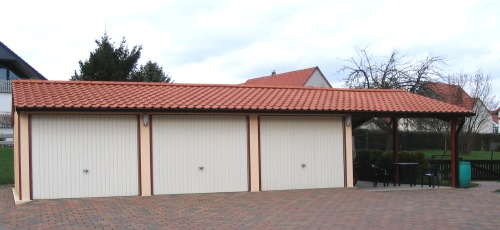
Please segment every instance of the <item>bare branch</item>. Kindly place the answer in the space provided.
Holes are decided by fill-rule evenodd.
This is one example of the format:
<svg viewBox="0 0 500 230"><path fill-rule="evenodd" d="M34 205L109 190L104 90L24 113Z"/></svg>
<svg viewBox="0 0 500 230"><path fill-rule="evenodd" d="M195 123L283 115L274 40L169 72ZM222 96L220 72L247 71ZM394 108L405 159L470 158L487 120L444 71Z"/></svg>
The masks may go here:
<svg viewBox="0 0 500 230"><path fill-rule="evenodd" d="M429 81L435 80L440 74L441 70L440 66L445 64L445 59L440 56L429 56L421 60L415 60L407 58L406 55L401 55L398 49L393 49L388 57L375 57L369 54L366 48L355 48L356 56L348 59L342 59L346 64L337 72L348 72L348 77L344 78L344 86L351 88L376 88L389 89L394 88L407 90L411 92L417 93L421 92L422 85Z"/></svg>

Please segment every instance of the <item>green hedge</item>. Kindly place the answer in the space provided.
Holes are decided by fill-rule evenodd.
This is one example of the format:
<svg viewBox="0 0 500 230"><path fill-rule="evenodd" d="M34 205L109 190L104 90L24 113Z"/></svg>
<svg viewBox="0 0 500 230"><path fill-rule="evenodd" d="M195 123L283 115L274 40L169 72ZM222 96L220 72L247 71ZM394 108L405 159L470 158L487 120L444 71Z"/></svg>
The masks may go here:
<svg viewBox="0 0 500 230"><path fill-rule="evenodd" d="M476 135L473 142L472 143L472 150L476 150L489 151L490 149L490 143L500 143L500 134L496 134L492 133L490 134L476 134ZM500 151L500 149L496 149L493 151Z"/></svg>
<svg viewBox="0 0 500 230"><path fill-rule="evenodd" d="M374 164L382 168L387 169L391 177L391 182L394 174L394 168L392 164L393 160L393 153L370 149L362 149L356 151L356 157L354 161L354 171L355 175L358 180L364 180L371 181L373 177L373 171L370 164ZM423 152L417 151L399 151L399 162L416 162L419 164L416 168L416 177L418 181L423 173L429 169L429 164ZM409 178L401 178L401 182L407 182Z"/></svg>
<svg viewBox="0 0 500 230"><path fill-rule="evenodd" d="M443 150L446 142L446 148L450 150L450 136L449 132L445 134L436 132L421 132L399 131L398 140L400 149L405 150L421 150L434 149ZM355 144L357 149L372 149L385 150L386 148L388 139L391 135L372 130L357 129L354 130ZM476 134L472 143L472 150L489 150L490 143L500 143L500 134L494 134ZM496 150L500 152L500 149Z"/></svg>
<svg viewBox="0 0 500 230"><path fill-rule="evenodd" d="M442 133L430 132L415 132L399 131L398 139L399 145L402 150L410 150L433 149L444 149L445 140L448 146L449 144L449 135L443 135ZM382 133L379 131L357 129L354 131L355 143L357 149L372 149L385 150L387 145L388 138L392 138L391 135Z"/></svg>
<svg viewBox="0 0 500 230"><path fill-rule="evenodd" d="M13 158L13 147L4 147L0 146L0 185L5 184L14 184L14 177Z"/></svg>

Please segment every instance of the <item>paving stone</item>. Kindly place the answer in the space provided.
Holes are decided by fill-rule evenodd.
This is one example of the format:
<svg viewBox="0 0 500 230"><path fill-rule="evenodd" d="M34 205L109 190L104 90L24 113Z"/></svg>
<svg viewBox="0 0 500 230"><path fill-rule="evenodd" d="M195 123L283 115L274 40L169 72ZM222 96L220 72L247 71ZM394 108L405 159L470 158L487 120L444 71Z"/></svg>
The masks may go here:
<svg viewBox="0 0 500 230"><path fill-rule="evenodd" d="M461 189L419 189L375 192L352 188L316 189L251 193L247 192L229 193L173 195L158 195L150 197L121 197L99 198L41 200L32 201L18 206L14 206L11 189L0 189L0 229L500 229L499 213L500 207L500 193L493 193L500 188L500 182L480 182L481 186L477 188Z"/></svg>

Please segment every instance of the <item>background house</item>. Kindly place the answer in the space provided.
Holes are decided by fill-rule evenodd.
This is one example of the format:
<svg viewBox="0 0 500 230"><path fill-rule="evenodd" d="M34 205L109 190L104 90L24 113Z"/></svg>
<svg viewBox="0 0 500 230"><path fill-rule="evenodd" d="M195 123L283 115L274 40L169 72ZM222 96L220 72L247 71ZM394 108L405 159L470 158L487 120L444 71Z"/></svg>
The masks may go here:
<svg viewBox="0 0 500 230"><path fill-rule="evenodd" d="M441 83L428 83L427 86L435 94L431 96L436 99L444 102L462 107L474 111L476 115L472 117L467 118L466 121L465 128L469 128L471 132L476 133L492 133L494 129L493 119L489 110L479 98L472 98L468 93L464 91L462 87L456 85Z"/></svg>
<svg viewBox="0 0 500 230"><path fill-rule="evenodd" d="M45 80L47 79L43 76L15 53L0 41L0 134L13 134L12 125L13 120L11 115L12 105L12 92L11 81L19 79L28 79ZM7 141L12 141L12 139L8 137Z"/></svg>
<svg viewBox="0 0 500 230"><path fill-rule="evenodd" d="M259 85L282 86L306 86L311 87L332 88L332 87L319 68L317 67L310 68L299 70L278 74L274 70L271 75L247 80L243 85Z"/></svg>
<svg viewBox="0 0 500 230"><path fill-rule="evenodd" d="M491 118L492 116L493 133L499 133L499 121L498 117L500 110L500 108L499 108L495 110L490 112Z"/></svg>

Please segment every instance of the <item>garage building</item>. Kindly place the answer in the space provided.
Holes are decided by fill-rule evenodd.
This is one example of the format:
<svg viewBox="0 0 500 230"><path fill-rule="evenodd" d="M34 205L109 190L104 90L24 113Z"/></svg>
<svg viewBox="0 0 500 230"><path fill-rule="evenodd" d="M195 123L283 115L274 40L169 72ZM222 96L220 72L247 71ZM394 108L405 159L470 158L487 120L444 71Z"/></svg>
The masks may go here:
<svg viewBox="0 0 500 230"><path fill-rule="evenodd" d="M144 196L165 194L205 193L348 187L353 187L352 152L352 128L370 117L383 116L413 117L425 113L434 117L453 119L471 115L472 111L400 90L328 89L324 88L151 83L53 81L13 81L15 190L16 200L120 196Z"/></svg>

